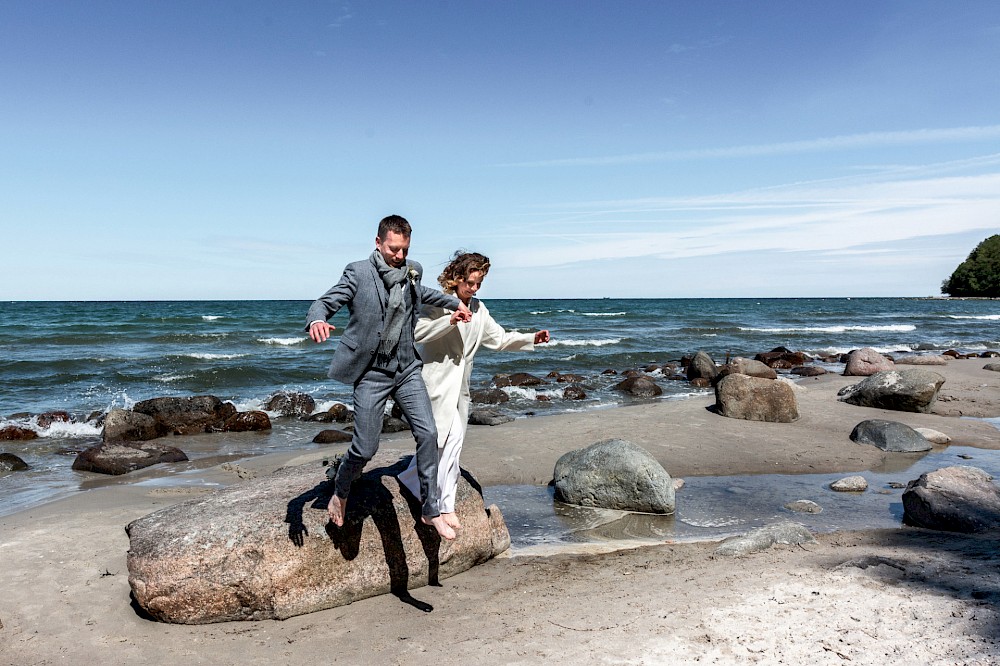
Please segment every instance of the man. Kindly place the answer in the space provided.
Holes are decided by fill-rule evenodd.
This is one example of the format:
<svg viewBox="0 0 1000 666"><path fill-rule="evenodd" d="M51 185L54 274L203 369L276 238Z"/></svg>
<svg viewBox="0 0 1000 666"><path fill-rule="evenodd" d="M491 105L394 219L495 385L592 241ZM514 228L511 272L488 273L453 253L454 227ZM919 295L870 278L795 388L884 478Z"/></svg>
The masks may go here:
<svg viewBox="0 0 1000 666"><path fill-rule="evenodd" d="M435 528L441 538L455 539L455 531L441 518L437 486L437 436L430 403L421 374L422 363L414 346L414 328L422 305L429 304L456 310L455 321L471 321L471 312L458 299L421 285L422 269L418 263L406 261L410 244L411 226L402 216L392 215L381 220L375 241L376 249L368 259L348 264L339 282L311 305L306 319L310 337L317 343L326 341L334 328L326 321L346 304L350 313L349 321L335 352L328 374L331 378L353 385L354 431L351 444L338 469L328 509L331 521L339 527L343 525L350 486L377 451L386 401L392 395L406 416L416 443L416 458L422 499L421 521Z"/></svg>

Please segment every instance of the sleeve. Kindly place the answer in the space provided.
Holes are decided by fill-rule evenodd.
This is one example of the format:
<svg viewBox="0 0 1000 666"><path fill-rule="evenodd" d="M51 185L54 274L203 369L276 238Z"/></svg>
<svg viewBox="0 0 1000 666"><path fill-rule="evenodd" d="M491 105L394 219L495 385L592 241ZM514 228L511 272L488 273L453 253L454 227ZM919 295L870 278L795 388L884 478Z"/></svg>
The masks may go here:
<svg viewBox="0 0 1000 666"><path fill-rule="evenodd" d="M534 333L519 333L509 332L499 325L485 309L481 308L475 316L485 316L483 323L482 345L489 349L501 351L534 351Z"/></svg>
<svg viewBox="0 0 1000 666"><path fill-rule="evenodd" d="M416 325L414 335L416 343L423 344L439 339L455 328L450 322L450 318L453 311L437 307L424 307Z"/></svg>
<svg viewBox="0 0 1000 666"><path fill-rule="evenodd" d="M354 269L348 264L339 282L328 290L325 294L312 303L307 313L306 320L306 330L308 330L311 324L316 321L326 321L336 313L345 304L353 298L357 290L357 279Z"/></svg>
<svg viewBox="0 0 1000 666"><path fill-rule="evenodd" d="M420 290L420 295L422 304L446 308L454 311L458 309L460 303L457 297L446 294L442 292L425 286L421 283L419 286Z"/></svg>

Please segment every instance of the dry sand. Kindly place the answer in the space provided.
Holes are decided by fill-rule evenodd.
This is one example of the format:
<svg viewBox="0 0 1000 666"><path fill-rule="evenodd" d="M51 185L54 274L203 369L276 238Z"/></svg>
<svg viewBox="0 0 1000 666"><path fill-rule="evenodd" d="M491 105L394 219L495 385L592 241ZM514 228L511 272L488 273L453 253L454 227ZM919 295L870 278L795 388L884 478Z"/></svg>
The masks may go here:
<svg viewBox="0 0 1000 666"><path fill-rule="evenodd" d="M782 547L737 559L713 556L714 543L664 544L600 554L573 553L500 558L413 594L435 608L427 614L389 595L286 620L187 626L161 624L144 618L131 604L125 563L127 522L204 490L120 484L85 492L0 519L0 624L0 664L254 664L339 663L436 664L569 662L603 664L995 664L1000 663L1000 540L907 528L821 535L816 546ZM566 451L610 437L624 437L649 449L674 476L733 474L859 471L881 464L883 453L847 439L855 424L867 418L884 418L943 431L961 445L1000 449L1000 430L979 420L954 418L958 415L1000 416L1000 374L982 370L982 360L960 360L938 369L947 379L934 414L908 414L853 407L836 401L836 390L859 379L830 376L802 381L798 394L801 417L795 424L766 424L729 420L710 412L711 397L533 419L470 431L463 461L483 484L548 483L555 460ZM223 483L239 482L239 473L265 473L287 463L310 462L339 450L332 448L320 453L265 456L209 469L209 477Z"/></svg>

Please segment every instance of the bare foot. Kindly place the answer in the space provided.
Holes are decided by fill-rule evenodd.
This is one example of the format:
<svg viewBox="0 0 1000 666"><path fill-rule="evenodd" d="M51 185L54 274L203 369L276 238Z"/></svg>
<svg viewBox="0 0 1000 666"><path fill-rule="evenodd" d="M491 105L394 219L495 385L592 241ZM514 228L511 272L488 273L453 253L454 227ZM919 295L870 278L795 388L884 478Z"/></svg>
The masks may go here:
<svg viewBox="0 0 1000 666"><path fill-rule="evenodd" d="M344 518L346 511L347 498L341 498L335 494L333 494L328 504L328 512L331 522L338 527L342 527L344 522Z"/></svg>
<svg viewBox="0 0 1000 666"><path fill-rule="evenodd" d="M452 528L447 524L441 515L430 518L423 516L421 517L421 521L426 525L433 526L441 538L447 540L453 540L456 538L456 534Z"/></svg>
<svg viewBox="0 0 1000 666"><path fill-rule="evenodd" d="M442 512L441 517L445 522L449 526L456 530L461 529L462 526L455 512Z"/></svg>

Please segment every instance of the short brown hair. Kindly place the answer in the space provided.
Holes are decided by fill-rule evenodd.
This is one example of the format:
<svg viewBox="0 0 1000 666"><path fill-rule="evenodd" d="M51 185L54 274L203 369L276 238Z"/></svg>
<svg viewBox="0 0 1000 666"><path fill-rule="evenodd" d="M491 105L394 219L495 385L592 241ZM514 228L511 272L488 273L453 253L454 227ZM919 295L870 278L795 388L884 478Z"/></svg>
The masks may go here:
<svg viewBox="0 0 1000 666"><path fill-rule="evenodd" d="M455 288L458 282L465 280L470 273L480 270L484 278L490 269L490 259L479 253L458 250L454 254L450 262L438 277L438 281L444 292L451 294L455 293Z"/></svg>
<svg viewBox="0 0 1000 666"><path fill-rule="evenodd" d="M401 216L397 215L389 215L380 221L378 229L378 238L383 241L385 240L389 231L396 233L408 238L411 236L411 227L407 220Z"/></svg>

